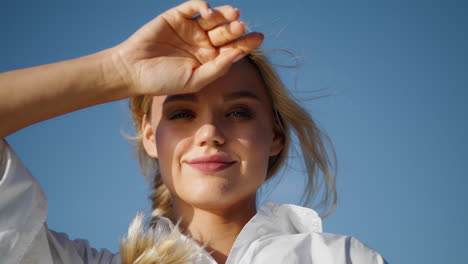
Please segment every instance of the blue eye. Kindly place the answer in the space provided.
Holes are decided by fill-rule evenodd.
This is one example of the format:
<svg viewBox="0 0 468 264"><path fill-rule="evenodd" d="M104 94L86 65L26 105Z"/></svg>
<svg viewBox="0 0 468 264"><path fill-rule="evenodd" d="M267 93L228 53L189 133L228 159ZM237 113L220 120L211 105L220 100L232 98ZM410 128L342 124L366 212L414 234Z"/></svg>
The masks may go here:
<svg viewBox="0 0 468 264"><path fill-rule="evenodd" d="M248 113L240 111L234 111L236 112L231 112L230 114L235 117L246 117L251 116Z"/></svg>
<svg viewBox="0 0 468 264"><path fill-rule="evenodd" d="M176 111L170 115L169 120L182 119L189 118L193 118L194 116L194 114L187 110L180 110Z"/></svg>
<svg viewBox="0 0 468 264"><path fill-rule="evenodd" d="M230 112L226 115L231 116L237 118L252 118L253 116L253 114L251 110L246 108L241 108L243 109L238 109Z"/></svg>

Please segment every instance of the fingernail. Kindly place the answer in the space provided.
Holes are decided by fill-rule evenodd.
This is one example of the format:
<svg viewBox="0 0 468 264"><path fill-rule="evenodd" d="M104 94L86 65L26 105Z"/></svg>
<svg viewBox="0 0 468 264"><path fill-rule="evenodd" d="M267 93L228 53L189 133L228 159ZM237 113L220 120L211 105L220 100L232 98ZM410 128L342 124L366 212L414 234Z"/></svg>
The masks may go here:
<svg viewBox="0 0 468 264"><path fill-rule="evenodd" d="M242 59L245 55L246 54L241 53L243 54L238 55L233 61L233 63L235 63Z"/></svg>
<svg viewBox="0 0 468 264"><path fill-rule="evenodd" d="M209 15L212 15L214 12L212 8L210 7L208 7L207 11Z"/></svg>

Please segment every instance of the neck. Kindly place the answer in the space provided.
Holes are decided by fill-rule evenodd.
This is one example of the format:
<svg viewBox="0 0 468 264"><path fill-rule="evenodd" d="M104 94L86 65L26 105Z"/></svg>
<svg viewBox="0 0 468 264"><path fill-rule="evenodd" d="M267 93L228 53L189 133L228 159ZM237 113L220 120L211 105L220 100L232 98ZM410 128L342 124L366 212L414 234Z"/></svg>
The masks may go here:
<svg viewBox="0 0 468 264"><path fill-rule="evenodd" d="M174 202L174 213L175 219L181 219L180 225L182 229L201 245L205 245L206 249L218 263L225 263L232 247L237 237L243 228L247 223L256 213L255 198L250 198L225 208L214 208L204 209L191 206L183 202Z"/></svg>

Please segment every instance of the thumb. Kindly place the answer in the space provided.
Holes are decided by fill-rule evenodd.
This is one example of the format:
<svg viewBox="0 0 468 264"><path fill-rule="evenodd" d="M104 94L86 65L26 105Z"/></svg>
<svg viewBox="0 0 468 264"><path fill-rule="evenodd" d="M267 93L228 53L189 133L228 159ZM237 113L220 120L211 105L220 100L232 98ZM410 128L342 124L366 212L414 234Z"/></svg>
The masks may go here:
<svg viewBox="0 0 468 264"><path fill-rule="evenodd" d="M221 77L228 72L233 63L238 61L245 56L242 50L238 49L230 49L220 53L214 60L211 60L197 68L193 73L189 81L187 82L186 89L190 91L198 91L212 82Z"/></svg>

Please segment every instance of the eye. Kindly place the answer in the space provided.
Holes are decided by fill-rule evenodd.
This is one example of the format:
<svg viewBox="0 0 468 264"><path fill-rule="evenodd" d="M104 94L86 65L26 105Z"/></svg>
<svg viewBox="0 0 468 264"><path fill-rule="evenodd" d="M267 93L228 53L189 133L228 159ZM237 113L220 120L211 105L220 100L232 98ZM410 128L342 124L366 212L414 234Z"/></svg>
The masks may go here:
<svg viewBox="0 0 468 264"><path fill-rule="evenodd" d="M249 119L253 117L253 113L249 108L245 107L240 107L236 108L227 114L227 116L229 116L237 118L242 118Z"/></svg>
<svg viewBox="0 0 468 264"><path fill-rule="evenodd" d="M177 110L170 114L169 119L169 120L184 119L190 119L195 117L194 113L188 110L183 109L181 110Z"/></svg>

